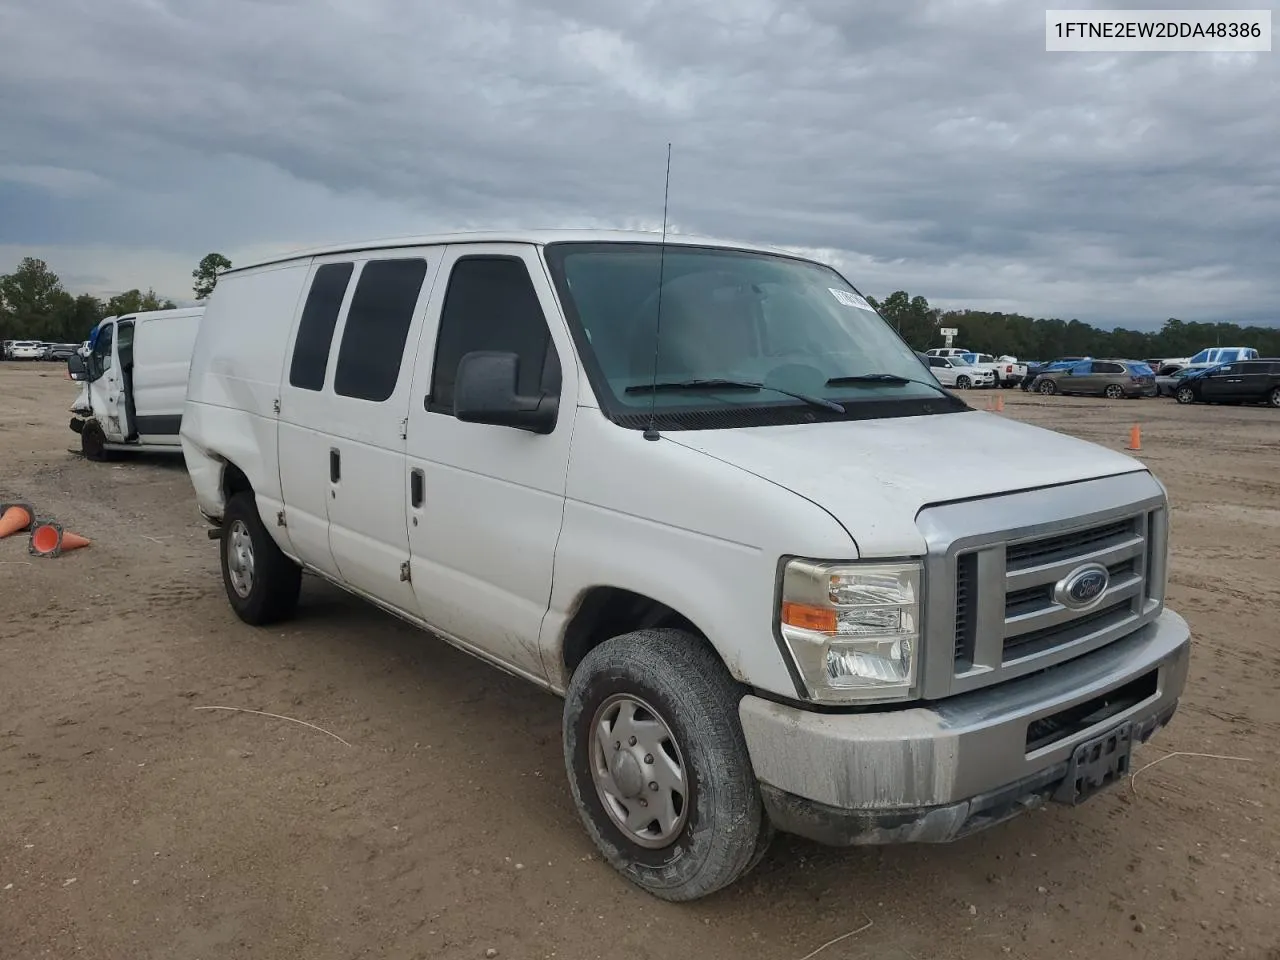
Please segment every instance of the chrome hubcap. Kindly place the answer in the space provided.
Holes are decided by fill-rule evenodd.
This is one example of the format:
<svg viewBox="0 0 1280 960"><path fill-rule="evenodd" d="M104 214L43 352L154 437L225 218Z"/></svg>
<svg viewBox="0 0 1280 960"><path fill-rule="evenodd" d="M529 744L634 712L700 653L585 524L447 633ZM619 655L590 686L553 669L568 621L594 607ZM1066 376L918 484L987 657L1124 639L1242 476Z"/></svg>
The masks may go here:
<svg viewBox="0 0 1280 960"><path fill-rule="evenodd" d="M236 520L232 524L226 534L226 552L228 572L232 587L240 598L247 598L252 590L254 581L254 556L252 538L244 521Z"/></svg>
<svg viewBox="0 0 1280 960"><path fill-rule="evenodd" d="M638 697L618 693L607 699L596 712L591 725L589 751L592 778L603 806L616 826L632 841L647 848L659 848L669 845L680 833L688 819L688 788L682 754L667 724L653 708Z"/></svg>

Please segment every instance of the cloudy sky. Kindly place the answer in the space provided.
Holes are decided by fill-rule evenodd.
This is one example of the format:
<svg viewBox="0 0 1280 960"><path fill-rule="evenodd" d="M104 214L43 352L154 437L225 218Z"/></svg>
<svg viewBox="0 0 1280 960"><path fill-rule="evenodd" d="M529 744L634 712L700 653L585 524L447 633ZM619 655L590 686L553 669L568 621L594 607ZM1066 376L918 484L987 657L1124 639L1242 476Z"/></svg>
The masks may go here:
<svg viewBox="0 0 1280 960"><path fill-rule="evenodd" d="M147 285L174 298L190 297L190 271L203 253L218 249L239 263L265 252L342 240L494 226L651 226L660 222L666 142L674 142L670 217L677 230L808 248L839 266L865 291L880 297L902 287L935 303L1140 326L1182 319L1280 323L1280 54L1046 54L1043 5L1018 0L78 0L5 0L0 6L0 272L28 253L44 257L72 289L106 293ZM1221 4L1166 0L1146 6L1274 8L1275 0Z"/></svg>

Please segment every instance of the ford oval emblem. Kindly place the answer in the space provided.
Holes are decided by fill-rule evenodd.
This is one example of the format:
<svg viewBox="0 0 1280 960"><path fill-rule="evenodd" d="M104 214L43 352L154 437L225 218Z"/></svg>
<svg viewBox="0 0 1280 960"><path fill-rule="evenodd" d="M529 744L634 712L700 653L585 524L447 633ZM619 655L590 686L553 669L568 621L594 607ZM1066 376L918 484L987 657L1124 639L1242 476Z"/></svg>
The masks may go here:
<svg viewBox="0 0 1280 960"><path fill-rule="evenodd" d="M1089 563L1073 570L1055 585L1054 598L1060 605L1076 610L1083 610L1099 602L1109 585L1110 576L1106 567L1096 563Z"/></svg>

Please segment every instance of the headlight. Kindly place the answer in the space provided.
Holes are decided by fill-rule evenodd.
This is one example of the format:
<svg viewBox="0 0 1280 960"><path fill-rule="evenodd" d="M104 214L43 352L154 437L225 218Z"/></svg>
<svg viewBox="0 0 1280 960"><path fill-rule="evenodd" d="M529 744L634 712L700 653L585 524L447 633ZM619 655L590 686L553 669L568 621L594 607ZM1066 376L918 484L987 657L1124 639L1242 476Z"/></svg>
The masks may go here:
<svg viewBox="0 0 1280 960"><path fill-rule="evenodd" d="M921 566L917 563L825 563L793 559L784 567L780 615L781 634L813 700L829 702L900 699L910 696L916 680L919 659Z"/></svg>

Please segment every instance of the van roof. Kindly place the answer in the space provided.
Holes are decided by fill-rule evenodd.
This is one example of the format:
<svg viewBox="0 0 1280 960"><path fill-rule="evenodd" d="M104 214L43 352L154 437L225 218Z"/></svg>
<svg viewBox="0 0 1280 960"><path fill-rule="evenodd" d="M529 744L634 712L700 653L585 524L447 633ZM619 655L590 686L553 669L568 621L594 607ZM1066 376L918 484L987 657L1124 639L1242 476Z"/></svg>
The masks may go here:
<svg viewBox="0 0 1280 960"><path fill-rule="evenodd" d="M202 312L206 309L204 305L182 307L151 311L142 311L104 318L99 324L110 321L143 320L187 316Z"/></svg>
<svg viewBox="0 0 1280 960"><path fill-rule="evenodd" d="M540 246L557 242L626 242L659 243L662 238L660 232L594 229L530 229L520 230L459 232L380 239L330 245L275 255L223 271L223 276L266 266L317 256L435 245L475 243L522 243ZM795 251L765 245L668 232L666 241L669 246L680 245L714 246L748 251L796 256Z"/></svg>

